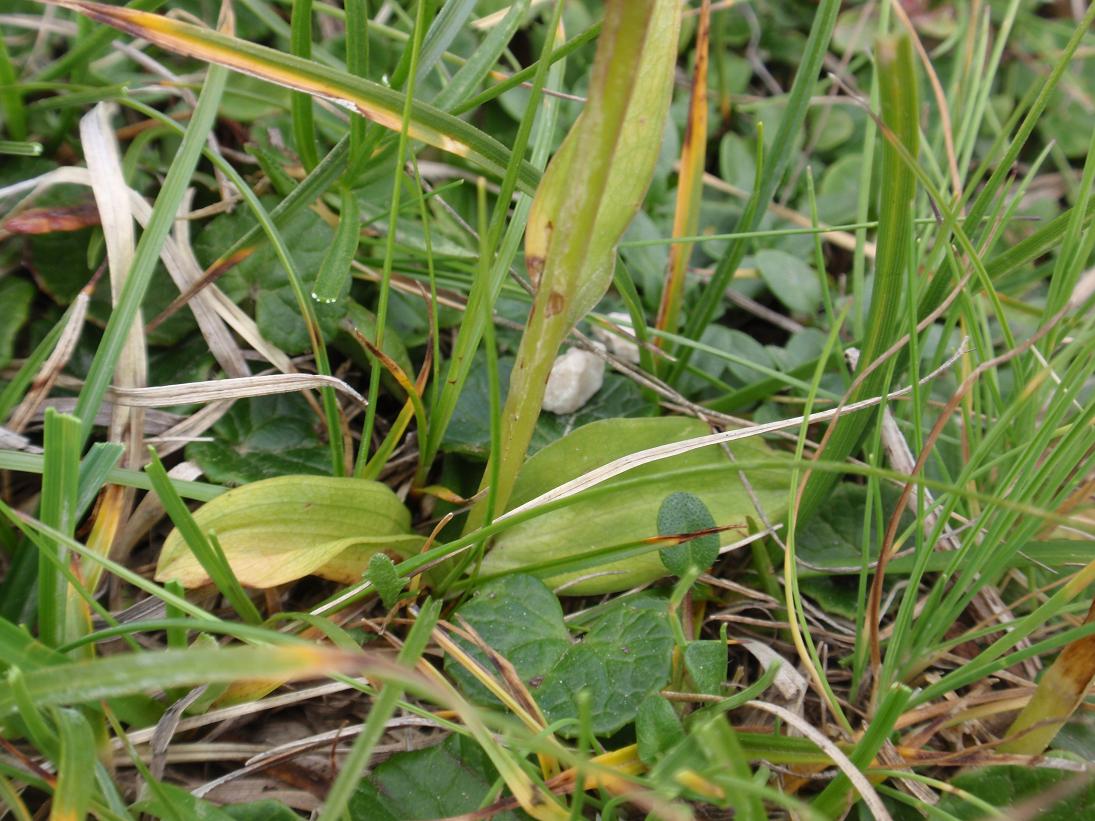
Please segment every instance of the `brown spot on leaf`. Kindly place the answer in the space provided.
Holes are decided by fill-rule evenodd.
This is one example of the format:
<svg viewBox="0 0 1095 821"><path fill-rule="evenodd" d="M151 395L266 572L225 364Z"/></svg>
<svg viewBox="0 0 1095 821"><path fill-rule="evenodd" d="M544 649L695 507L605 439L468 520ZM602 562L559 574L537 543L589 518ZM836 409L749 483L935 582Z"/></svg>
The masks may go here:
<svg viewBox="0 0 1095 821"><path fill-rule="evenodd" d="M545 314L545 318L549 318L558 314L564 310L566 303L566 299L564 295L557 291L552 291L548 298Z"/></svg>
<svg viewBox="0 0 1095 821"><path fill-rule="evenodd" d="M532 256L525 259L527 269L532 283L534 287L538 287L541 275L544 267L545 261L544 257L540 256Z"/></svg>
<svg viewBox="0 0 1095 821"><path fill-rule="evenodd" d="M98 209L92 201L75 206L34 208L24 211L3 222L3 230L12 235L38 235L59 232L74 232L94 225L98 225L100 221Z"/></svg>

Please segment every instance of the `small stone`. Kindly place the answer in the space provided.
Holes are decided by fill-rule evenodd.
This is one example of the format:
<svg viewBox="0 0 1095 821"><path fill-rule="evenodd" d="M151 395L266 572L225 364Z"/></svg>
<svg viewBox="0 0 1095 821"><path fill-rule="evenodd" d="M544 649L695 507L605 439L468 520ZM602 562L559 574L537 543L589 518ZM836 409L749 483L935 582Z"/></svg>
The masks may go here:
<svg viewBox="0 0 1095 821"><path fill-rule="evenodd" d="M593 335L600 341L607 345L608 350L614 355L623 360L637 365L640 360L640 353L636 342L632 341L634 333L630 315L623 312L612 312L605 317L629 336L624 336L595 324L591 327Z"/></svg>
<svg viewBox="0 0 1095 821"><path fill-rule="evenodd" d="M567 414L572 413L583 407L602 386L604 375L604 361L593 353L571 347L566 353L556 358L547 383L542 405L543 409L558 414Z"/></svg>

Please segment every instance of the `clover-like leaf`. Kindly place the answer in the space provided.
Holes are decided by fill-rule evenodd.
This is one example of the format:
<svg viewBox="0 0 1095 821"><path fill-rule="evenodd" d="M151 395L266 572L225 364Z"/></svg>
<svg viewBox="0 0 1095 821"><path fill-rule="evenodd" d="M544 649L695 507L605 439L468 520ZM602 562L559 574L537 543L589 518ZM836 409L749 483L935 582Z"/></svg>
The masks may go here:
<svg viewBox="0 0 1095 821"><path fill-rule="evenodd" d="M371 556L365 574L365 578L372 583L378 593L385 608L390 609L398 600L404 585L404 581L397 573L394 562L385 554L377 552Z"/></svg>
<svg viewBox="0 0 1095 821"><path fill-rule="evenodd" d="M590 624L588 633L577 643L572 641L557 598L542 582L532 576L514 574L486 584L456 612L495 651L511 662L550 722L578 717L578 695L583 689L589 691L591 728L598 735L608 735L634 720L642 701L669 681L673 640L665 601L652 595L615 603ZM446 659L446 668L468 697L482 704L498 704L485 688L458 664ZM461 639L464 648L491 669L483 653ZM563 736L577 733L575 724L561 729Z"/></svg>
<svg viewBox="0 0 1095 821"><path fill-rule="evenodd" d="M651 694L640 705L636 720L636 737L639 757L644 763L651 765L655 763L663 752L671 748L684 739L685 733L678 716L670 702L661 695Z"/></svg>
<svg viewBox="0 0 1095 821"><path fill-rule="evenodd" d="M311 409L301 396L292 393L237 401L225 416L214 425L212 441L193 442L186 446L186 457L200 466L209 480L222 484L237 485L289 474L322 474L330 470L330 452L318 435Z"/></svg>
<svg viewBox="0 0 1095 821"><path fill-rule="evenodd" d="M671 536L712 530L717 526L714 518L703 501L693 494L685 492L676 492L665 498L658 512L658 531L660 536ZM718 556L720 539L717 533L708 532L673 547L663 548L660 552L661 561L673 575L682 576L692 567L702 570L707 569Z"/></svg>
<svg viewBox="0 0 1095 821"><path fill-rule="evenodd" d="M723 640L703 640L689 642L685 647L684 664L696 692L711 695L720 695L727 676L728 654L727 643Z"/></svg>

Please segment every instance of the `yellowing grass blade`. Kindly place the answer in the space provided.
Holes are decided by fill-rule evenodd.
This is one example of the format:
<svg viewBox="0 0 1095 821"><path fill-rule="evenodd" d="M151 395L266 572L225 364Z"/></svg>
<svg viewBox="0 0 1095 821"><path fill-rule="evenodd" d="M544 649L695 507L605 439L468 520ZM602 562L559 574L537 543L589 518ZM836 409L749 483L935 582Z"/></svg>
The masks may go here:
<svg viewBox="0 0 1095 821"><path fill-rule="evenodd" d="M376 657L309 645L244 647L173 650L127 654L93 660L44 667L26 672L24 678L27 691L38 707L89 703L153 689L237 681L274 680L283 681L315 678L336 672L349 672L382 663ZM0 684L0 719L16 711L15 697L10 685Z"/></svg>
<svg viewBox="0 0 1095 821"><path fill-rule="evenodd" d="M385 86L316 63L215 31L147 12L80 0L43 0L50 4L64 7L173 52L218 65L330 101L397 132L401 130L404 95ZM467 123L425 103L413 101L408 131L409 137L480 164L484 169L502 175L510 161L510 152L505 146ZM538 172L529 163L521 161L518 185L524 193L533 194L538 180Z"/></svg>
<svg viewBox="0 0 1095 821"><path fill-rule="evenodd" d="M673 238L696 235L702 195L707 137L708 103L707 83L710 25L710 0L703 0L696 38L696 51L689 114L680 157L680 168L673 228ZM656 324L658 329L675 333L678 328L687 266L693 247L691 243L674 243L669 250L669 265ZM659 336L654 344L665 344Z"/></svg>
<svg viewBox="0 0 1095 821"><path fill-rule="evenodd" d="M1031 700L1009 728L1008 735L1015 737L996 748L999 752L1015 754L1041 755L1083 701L1095 680L1095 635L1088 635L1077 639L1068 645L1043 675ZM1092 603L1084 624L1095 623L1095 603Z"/></svg>

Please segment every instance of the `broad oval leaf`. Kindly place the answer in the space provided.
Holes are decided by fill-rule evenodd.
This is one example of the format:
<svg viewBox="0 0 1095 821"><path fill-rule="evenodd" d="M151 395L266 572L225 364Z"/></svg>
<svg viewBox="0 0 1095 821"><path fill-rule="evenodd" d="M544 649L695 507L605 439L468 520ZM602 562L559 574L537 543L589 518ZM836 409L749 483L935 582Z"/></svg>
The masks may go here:
<svg viewBox="0 0 1095 821"><path fill-rule="evenodd" d="M231 490L207 503L193 514L203 533L214 532L236 577L246 586L262 588L276 586L313 573L343 581L359 579L373 553L389 549L405 555L421 545L422 538L409 532L410 513L394 493L382 483L359 479L312 476L284 476L256 482ZM190 588L207 583L209 578L176 528L167 537L157 566L156 580L175 580Z"/></svg>
<svg viewBox="0 0 1095 821"><path fill-rule="evenodd" d="M635 468L604 483L611 491L575 500L568 505L512 527L501 534L483 562L483 573L526 570L546 577L547 584L556 586L587 576L562 590L564 595L586 595L624 590L666 575L655 543L627 558L595 558L577 568L583 557L592 551L657 537L659 508L666 495L679 491L695 494L712 512L717 526L744 525L746 517L757 515L739 476L739 468L717 446L695 450ZM599 420L583 427L542 449L525 463L519 475L510 502L511 509L615 459L640 450L709 433L708 427L698 420L680 417ZM786 509L787 470L767 468L744 471L768 518L779 519ZM739 462L776 459L780 456L757 438L733 443L732 452ZM549 560L574 559L574 566L559 572L537 572L534 566ZM732 529L721 534L720 545L740 539L741 535Z"/></svg>

